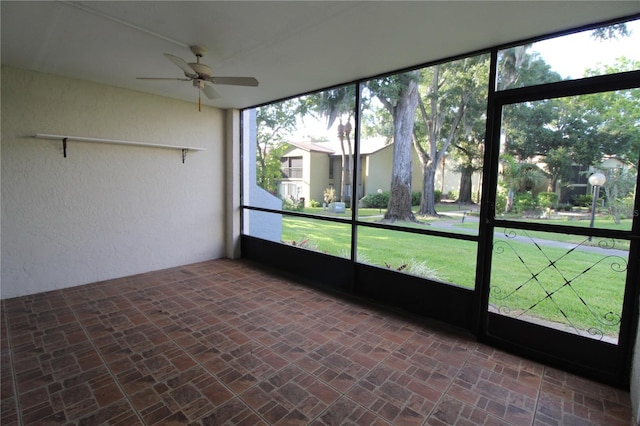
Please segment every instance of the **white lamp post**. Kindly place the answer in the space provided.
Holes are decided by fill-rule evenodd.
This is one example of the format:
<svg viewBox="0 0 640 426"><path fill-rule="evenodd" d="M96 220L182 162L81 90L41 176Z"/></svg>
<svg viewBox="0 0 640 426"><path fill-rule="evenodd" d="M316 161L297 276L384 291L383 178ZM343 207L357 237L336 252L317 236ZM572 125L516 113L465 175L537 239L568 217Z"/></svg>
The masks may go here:
<svg viewBox="0 0 640 426"><path fill-rule="evenodd" d="M593 189L593 196L591 212L590 224L590 228L593 228L594 224L596 205L599 192L599 187L604 185L606 182L606 178L604 174L598 172L591 175L588 180L591 185L592 185ZM589 237L589 241L591 241L592 237Z"/></svg>

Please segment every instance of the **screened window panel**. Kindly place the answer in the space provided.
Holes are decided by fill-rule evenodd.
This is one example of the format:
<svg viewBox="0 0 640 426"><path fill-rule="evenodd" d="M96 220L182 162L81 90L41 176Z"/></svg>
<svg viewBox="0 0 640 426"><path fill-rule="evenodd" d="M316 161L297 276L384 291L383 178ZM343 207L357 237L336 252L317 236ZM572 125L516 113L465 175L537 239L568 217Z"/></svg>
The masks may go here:
<svg viewBox="0 0 640 426"><path fill-rule="evenodd" d="M634 196L637 190L638 139L637 114L640 109L640 88L505 105L502 114L500 166L495 214L500 219L516 221L536 221L549 225L553 224L630 231L634 215Z"/></svg>
<svg viewBox="0 0 640 426"><path fill-rule="evenodd" d="M525 87L557 81L578 79L583 77L603 75L636 69L640 60L640 20L634 20L625 23L596 30L589 30L502 50L498 54L498 69L497 90Z"/></svg>

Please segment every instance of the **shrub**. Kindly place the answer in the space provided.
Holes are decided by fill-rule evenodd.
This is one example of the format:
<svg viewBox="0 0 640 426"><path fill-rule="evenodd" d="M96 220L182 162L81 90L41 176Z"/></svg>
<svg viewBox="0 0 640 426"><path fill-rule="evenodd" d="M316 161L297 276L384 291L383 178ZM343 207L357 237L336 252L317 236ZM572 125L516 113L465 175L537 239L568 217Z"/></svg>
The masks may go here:
<svg viewBox="0 0 640 426"><path fill-rule="evenodd" d="M309 206L312 207L317 208L322 206L322 203L318 201L316 201L312 199L311 201L310 199Z"/></svg>
<svg viewBox="0 0 640 426"><path fill-rule="evenodd" d="M386 209L388 205L389 201L389 191L383 191L385 192L369 194L364 197L360 200L360 204L362 208L373 208Z"/></svg>
<svg viewBox="0 0 640 426"><path fill-rule="evenodd" d="M572 208L573 207L571 203L562 203L557 206L557 210L559 211L563 211L570 212Z"/></svg>
<svg viewBox="0 0 640 426"><path fill-rule="evenodd" d="M571 201L572 199L572 204L577 207L591 207L592 202L593 198L591 194L586 194L584 195L576 195L572 196Z"/></svg>
<svg viewBox="0 0 640 426"><path fill-rule="evenodd" d="M315 242L307 238L302 238L299 240L294 240L288 241L282 240L280 241L284 244L309 250L327 253L327 251L321 251Z"/></svg>
<svg viewBox="0 0 640 426"><path fill-rule="evenodd" d="M610 213L614 218L617 214L618 220L623 219L629 219L633 218L636 213L634 209L634 201L633 197L628 197L626 198L617 200L615 204L614 203L609 207Z"/></svg>
<svg viewBox="0 0 640 426"><path fill-rule="evenodd" d="M399 272L404 272L412 275L419 276L436 280L443 280L443 278L439 275L437 270L430 267L424 262L418 261L415 259L410 259L406 262L402 263L398 265L392 265L384 262L385 267L388 269L392 269Z"/></svg>
<svg viewBox="0 0 640 426"><path fill-rule="evenodd" d="M551 192L542 192L538 194L537 198L539 206L546 208L554 208L557 206L559 197L557 193Z"/></svg>
<svg viewBox="0 0 640 426"><path fill-rule="evenodd" d="M517 213L522 213L531 211L536 209L537 205L536 201L531 192L521 193L516 195L514 201L514 207Z"/></svg>
<svg viewBox="0 0 640 426"><path fill-rule="evenodd" d="M283 210L292 211L296 211L300 212L304 210L304 203L300 201L293 200L288 198L286 198L282 200L282 208Z"/></svg>
<svg viewBox="0 0 640 426"><path fill-rule="evenodd" d="M325 189L323 195L324 201L327 205L332 202L335 201L335 189L331 187Z"/></svg>
<svg viewBox="0 0 640 426"><path fill-rule="evenodd" d="M419 206L421 201L422 195L422 193L420 192L412 192L411 197L411 205L414 206Z"/></svg>
<svg viewBox="0 0 640 426"><path fill-rule="evenodd" d="M390 195L389 191L385 191L381 193L368 194L360 200L360 206L364 208L375 208L386 209L388 205ZM419 206L421 202L422 196L422 192L416 191L411 193L411 206ZM440 202L442 198L442 193L438 190L434 190L435 203Z"/></svg>

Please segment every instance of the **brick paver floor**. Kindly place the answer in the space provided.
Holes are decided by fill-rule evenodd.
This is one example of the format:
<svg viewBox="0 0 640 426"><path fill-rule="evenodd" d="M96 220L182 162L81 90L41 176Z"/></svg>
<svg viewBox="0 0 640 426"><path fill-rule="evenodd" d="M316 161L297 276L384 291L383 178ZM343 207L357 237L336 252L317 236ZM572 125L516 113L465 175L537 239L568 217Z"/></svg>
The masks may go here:
<svg viewBox="0 0 640 426"><path fill-rule="evenodd" d="M341 299L268 272L246 261L217 260L2 301L1 378L1 424L160 425L200 424L205 425L349 425L630 425L629 393L504 353L480 343L464 333Z"/></svg>

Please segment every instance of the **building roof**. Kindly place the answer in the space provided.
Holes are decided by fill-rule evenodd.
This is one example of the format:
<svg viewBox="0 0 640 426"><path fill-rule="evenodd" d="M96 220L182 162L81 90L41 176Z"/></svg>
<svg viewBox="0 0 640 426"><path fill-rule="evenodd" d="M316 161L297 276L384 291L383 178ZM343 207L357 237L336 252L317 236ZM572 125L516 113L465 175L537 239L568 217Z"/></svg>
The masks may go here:
<svg viewBox="0 0 640 426"><path fill-rule="evenodd" d="M309 141L287 141L288 144L304 150L310 152L318 152L330 154L334 154L334 150L328 147L320 145L316 143Z"/></svg>
<svg viewBox="0 0 640 426"><path fill-rule="evenodd" d="M330 155L340 155L342 150L339 140L334 140L332 141L323 141L319 142L303 141L286 141L291 145L295 146L306 151L326 153ZM360 144L360 151L361 155L367 155L372 154L384 148L393 142L387 142L387 138L383 137L376 137L362 140ZM345 150L347 145L345 140Z"/></svg>

